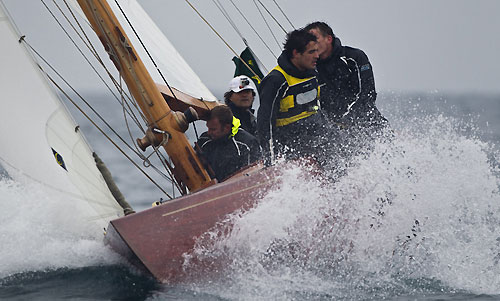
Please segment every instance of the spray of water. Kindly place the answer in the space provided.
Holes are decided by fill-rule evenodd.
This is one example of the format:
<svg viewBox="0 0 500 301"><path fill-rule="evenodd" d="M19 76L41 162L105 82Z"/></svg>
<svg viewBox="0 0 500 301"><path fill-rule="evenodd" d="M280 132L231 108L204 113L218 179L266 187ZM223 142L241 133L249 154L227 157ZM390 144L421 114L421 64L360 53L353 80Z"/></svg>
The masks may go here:
<svg viewBox="0 0 500 301"><path fill-rule="evenodd" d="M189 262L221 262L225 265L217 280L195 283L193 289L228 298L247 299L357 298L378 298L403 294L463 291L475 293L499 294L500 254L500 178L491 158L498 158L492 147L470 133L470 127L465 128L453 118L436 115L406 120L396 133L387 135L371 144L370 150L353 157L350 164L331 164L344 171L331 171L337 178L333 181L311 176L304 166L297 166L285 171L282 183L266 195L257 207L248 212L236 214L201 238L196 249L186 256L186 270L200 272ZM212 285L216 281L225 286Z"/></svg>
<svg viewBox="0 0 500 301"><path fill-rule="evenodd" d="M101 231L83 221L83 217L78 215L78 209L73 201L66 196L60 195L28 180L22 183L3 177L0 181L0 211L2 215L0 223L0 278L28 271L41 271L62 268L73 268L116 263L118 259L109 249L104 246Z"/></svg>

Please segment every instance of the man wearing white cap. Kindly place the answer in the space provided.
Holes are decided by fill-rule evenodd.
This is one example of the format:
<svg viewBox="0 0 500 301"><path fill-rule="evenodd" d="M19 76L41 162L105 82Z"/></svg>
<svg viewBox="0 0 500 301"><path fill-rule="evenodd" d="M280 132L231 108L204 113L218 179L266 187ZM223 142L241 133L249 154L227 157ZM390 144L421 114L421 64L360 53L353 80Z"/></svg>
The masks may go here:
<svg viewBox="0 0 500 301"><path fill-rule="evenodd" d="M251 85L252 81L249 77L242 75L232 79L229 84L229 90L224 95L225 103L231 108L233 115L241 121L241 128L245 129L249 134L256 135L257 122L252 107L256 93L255 88Z"/></svg>

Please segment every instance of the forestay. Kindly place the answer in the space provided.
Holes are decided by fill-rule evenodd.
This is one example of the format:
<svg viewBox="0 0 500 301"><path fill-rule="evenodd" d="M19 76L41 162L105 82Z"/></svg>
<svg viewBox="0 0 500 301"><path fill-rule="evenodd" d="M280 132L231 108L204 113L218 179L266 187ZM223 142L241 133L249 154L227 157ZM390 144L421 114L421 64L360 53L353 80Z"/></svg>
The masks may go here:
<svg viewBox="0 0 500 301"><path fill-rule="evenodd" d="M136 0L118 0L119 8L114 1L109 1L108 3L124 29L127 35L152 77L156 83L164 84L164 81L139 41L123 15L122 10L132 25L151 56L167 81L169 85L193 97L202 99L208 101L216 101L216 98L204 84L162 32L157 26ZM76 0L71 0L73 7L79 12L81 16L84 16Z"/></svg>
<svg viewBox="0 0 500 301"><path fill-rule="evenodd" d="M7 16L5 8L0 1L0 54L0 81L1 101L0 118L1 122L0 133L2 140L0 147L0 163L15 180L25 181L27 178L41 184L57 197L61 192L63 201L74 202L78 215L104 228L109 220L121 215L123 210L114 199L96 166L90 148L58 96L51 87L30 53L19 40L20 36Z"/></svg>

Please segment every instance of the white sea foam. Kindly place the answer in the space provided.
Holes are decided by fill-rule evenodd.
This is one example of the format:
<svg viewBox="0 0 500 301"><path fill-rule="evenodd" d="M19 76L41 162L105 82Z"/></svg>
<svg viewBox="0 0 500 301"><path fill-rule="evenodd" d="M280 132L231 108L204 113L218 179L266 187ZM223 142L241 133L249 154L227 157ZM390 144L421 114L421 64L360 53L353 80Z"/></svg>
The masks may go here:
<svg viewBox="0 0 500 301"><path fill-rule="evenodd" d="M211 292L223 297L242 299L297 299L309 297L362 298L376 295L381 297L414 291L461 290L481 294L499 294L500 278L494 276L500 274L500 179L492 159L498 157L490 146L464 130L458 121L438 115L403 121L393 139L379 141L374 144L373 151L355 158L341 178L330 184L311 176L300 166L285 171L282 185L270 192L257 207L246 213L233 216L229 228L219 227L201 239L196 250L185 258L210 261L224 260L227 267L220 280L224 287L195 283L194 289ZM187 261L187 271L192 268Z"/></svg>
<svg viewBox="0 0 500 301"><path fill-rule="evenodd" d="M48 192L41 186L28 180L23 183L15 182L4 177L0 179L0 211L2 215L0 222L0 278L13 274L29 271L37 271L61 268L73 268L113 263L117 261L116 257L109 249L104 246L102 231L97 230L94 226L84 222L73 202L66 196L62 196L52 191Z"/></svg>

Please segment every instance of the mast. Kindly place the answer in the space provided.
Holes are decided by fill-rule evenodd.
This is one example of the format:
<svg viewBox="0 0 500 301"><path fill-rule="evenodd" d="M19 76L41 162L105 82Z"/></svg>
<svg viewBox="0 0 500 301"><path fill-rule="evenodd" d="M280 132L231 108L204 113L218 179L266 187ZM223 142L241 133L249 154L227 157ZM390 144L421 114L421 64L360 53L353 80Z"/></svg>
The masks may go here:
<svg viewBox="0 0 500 301"><path fill-rule="evenodd" d="M176 180L192 191L208 186L211 182L210 177L198 158L192 147L184 134L186 127L184 114L172 111L166 102L125 33L109 5L105 0L77 0L95 32L104 46L115 66L126 83L131 93L146 117L150 128L156 129L144 138L139 140L145 145L138 144L144 149L150 144L156 145L162 144L172 161L174 166L172 171ZM165 134L157 134L162 132Z"/></svg>

